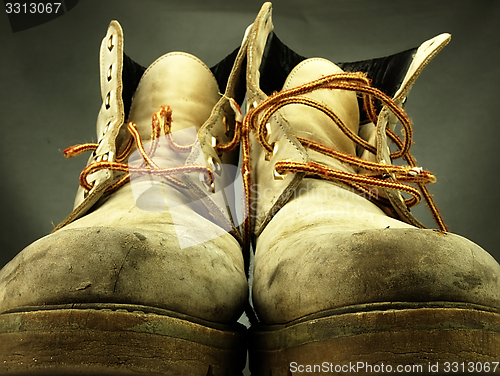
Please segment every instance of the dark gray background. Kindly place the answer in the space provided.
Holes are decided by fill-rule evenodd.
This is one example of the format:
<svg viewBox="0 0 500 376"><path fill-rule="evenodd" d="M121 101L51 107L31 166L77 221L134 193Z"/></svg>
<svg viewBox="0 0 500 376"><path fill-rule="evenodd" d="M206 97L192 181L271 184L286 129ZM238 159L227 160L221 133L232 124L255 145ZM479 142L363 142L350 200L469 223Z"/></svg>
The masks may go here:
<svg viewBox="0 0 500 376"><path fill-rule="evenodd" d="M124 28L126 53L145 67L165 53L176 50L192 53L212 66L239 45L246 27L251 23L262 5L261 1L222 1L116 0L112 1L82 0L72 11L50 22L15 34L11 31L6 14L0 12L0 43L2 54L0 61L0 121L2 142L0 150L1 186L0 267L32 241L46 234L71 211L79 174L86 162L87 156L66 160L60 151L71 145L95 141L95 122L100 106L98 59L99 46L110 20L118 19ZM500 1L419 1L327 0L289 1L274 1L274 18L275 30L280 39L302 55L325 57L333 61L353 61L388 55L413 47L442 32L452 32L453 40L424 71L411 92L406 109L414 122L415 144L412 150L420 165L437 174L438 182L430 188L450 230L477 242L500 261L499 201L496 194L500 183L498 167L498 146L500 135L498 120ZM434 224L423 204L415 212L422 221L433 228Z"/></svg>

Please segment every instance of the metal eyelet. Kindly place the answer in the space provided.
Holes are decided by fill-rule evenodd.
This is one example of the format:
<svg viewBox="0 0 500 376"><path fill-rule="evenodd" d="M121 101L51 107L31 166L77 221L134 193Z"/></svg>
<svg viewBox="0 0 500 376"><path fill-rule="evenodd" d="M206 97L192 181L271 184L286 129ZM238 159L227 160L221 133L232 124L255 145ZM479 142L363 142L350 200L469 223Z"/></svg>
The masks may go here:
<svg viewBox="0 0 500 376"><path fill-rule="evenodd" d="M112 78L112 76L114 64L111 64L108 69L107 73L107 77L108 83Z"/></svg>
<svg viewBox="0 0 500 376"><path fill-rule="evenodd" d="M108 50L111 52L115 45L115 36L113 33L108 40Z"/></svg>
<svg viewBox="0 0 500 376"><path fill-rule="evenodd" d="M102 157L103 162L104 161L108 161L108 154L104 154Z"/></svg>
<svg viewBox="0 0 500 376"><path fill-rule="evenodd" d="M215 193L215 185L213 181L211 184L208 184L205 178L205 174L201 173L199 175L199 179L201 183L205 186L208 191L212 193ZM212 172L210 169L210 174L212 174Z"/></svg>
<svg viewBox="0 0 500 376"><path fill-rule="evenodd" d="M90 191L86 189L82 190L84 191L83 194L84 199L88 198L87 197L90 193L99 183L99 179L96 179L96 180L90 183L93 187Z"/></svg>
<svg viewBox="0 0 500 376"><path fill-rule="evenodd" d="M284 180L286 178L287 174L285 173L286 174L281 174L276 171L276 167L274 170L273 168L273 176L274 180Z"/></svg>
<svg viewBox="0 0 500 376"><path fill-rule="evenodd" d="M217 145L218 141L217 140L213 135L211 140L212 148L214 148L215 149Z"/></svg>
<svg viewBox="0 0 500 376"><path fill-rule="evenodd" d="M277 169L273 169L273 176L274 180L284 180L286 178L286 174L280 174L275 170Z"/></svg>
<svg viewBox="0 0 500 376"><path fill-rule="evenodd" d="M228 135L230 131L230 129L228 123L227 118L225 115L222 120L223 125L224 127L224 131L226 135L227 137Z"/></svg>
<svg viewBox="0 0 500 376"><path fill-rule="evenodd" d="M103 130L103 131L102 135L104 136L106 134L110 127L111 123L111 121L109 121Z"/></svg>
<svg viewBox="0 0 500 376"><path fill-rule="evenodd" d="M111 92L108 92L108 93L105 99L105 106L106 110L110 108L111 104L110 105L111 99Z"/></svg>
<svg viewBox="0 0 500 376"><path fill-rule="evenodd" d="M271 152L266 152L265 156L265 160L268 161L270 161L274 155L278 152L278 149L279 141L275 141L271 146L273 147L273 151L270 153Z"/></svg>
<svg viewBox="0 0 500 376"><path fill-rule="evenodd" d="M208 159L208 165L211 171L213 171L219 176L221 176L222 172L222 169L220 163L211 156L209 156Z"/></svg>
<svg viewBox="0 0 500 376"><path fill-rule="evenodd" d="M273 176L274 180L284 180L286 177L287 173L283 174L279 174L276 170L276 167L274 167L273 172ZM285 159L284 162L288 162L292 160L290 159Z"/></svg>
<svg viewBox="0 0 500 376"><path fill-rule="evenodd" d="M269 123L268 122L265 126L265 138L266 142L269 142L269 138L270 138L272 132L271 129L271 124Z"/></svg>

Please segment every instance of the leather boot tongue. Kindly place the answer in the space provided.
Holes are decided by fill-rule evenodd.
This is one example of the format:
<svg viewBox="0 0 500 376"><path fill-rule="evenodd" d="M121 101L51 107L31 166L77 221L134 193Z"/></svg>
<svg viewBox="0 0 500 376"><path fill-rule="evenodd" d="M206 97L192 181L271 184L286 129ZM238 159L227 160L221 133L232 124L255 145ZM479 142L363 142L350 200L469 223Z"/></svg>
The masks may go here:
<svg viewBox="0 0 500 376"><path fill-rule="evenodd" d="M176 52L165 55L156 60L145 72L140 81L133 98L128 121L134 121L144 142L151 140L151 123L152 115L158 111L161 106L169 106L172 110L172 127L170 131L174 132L191 127L195 127L197 132L210 115L212 109L220 98L218 85L211 71L201 60L187 53Z"/></svg>
<svg viewBox="0 0 500 376"><path fill-rule="evenodd" d="M161 168L174 168L185 165L189 156L193 153L200 158L195 164L204 164L203 154L192 148L201 148L196 142L198 131L209 117L214 106L220 98L217 81L207 66L194 56L184 53L176 52L167 54L156 60L144 73L139 83L133 98L128 122L134 122L141 136L142 146L155 165ZM166 211L165 197L168 197L168 205L171 215L175 216L170 205L179 208L178 212L194 210L202 216L205 209L197 204L197 197L189 190L178 191L177 185L169 183L163 175L155 173L156 166L150 166L151 171L145 174L137 173L131 170L130 179L135 203L141 210L156 211ZM150 143L152 136L152 116L159 111L162 106L168 106L172 110L171 137L176 144L183 146L193 145L191 149L180 151L170 145L162 131L155 147ZM137 149L129 156L128 163L130 167L140 167L144 165L144 158ZM198 179L198 173L192 173L192 179ZM183 180L175 174L174 178Z"/></svg>
<svg viewBox="0 0 500 376"><path fill-rule="evenodd" d="M283 106L282 113L291 125L295 134L300 137L317 142L323 145L348 154L355 155L355 145L328 116L319 110L311 107L298 105ZM358 104L355 93L341 90L321 89L303 95L327 106L356 134L358 133L359 121L359 113ZM284 85L283 90L295 88L328 75L343 73L340 68L328 60L319 58L305 60L296 66L289 75ZM331 159L318 155L315 159L321 162L323 161L331 165Z"/></svg>

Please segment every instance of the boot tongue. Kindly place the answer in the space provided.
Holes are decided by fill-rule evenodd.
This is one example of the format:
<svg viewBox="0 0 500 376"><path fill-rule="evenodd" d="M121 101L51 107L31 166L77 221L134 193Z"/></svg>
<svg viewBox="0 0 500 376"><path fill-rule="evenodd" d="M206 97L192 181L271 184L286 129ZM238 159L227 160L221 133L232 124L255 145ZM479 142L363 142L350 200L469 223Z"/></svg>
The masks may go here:
<svg viewBox="0 0 500 376"><path fill-rule="evenodd" d="M290 105L282 108L282 113L291 125L296 136L313 141L347 154L356 155L356 146L327 115L317 109L302 105ZM320 102L327 106L357 135L359 128L359 111L356 93L342 90L321 89L303 95ZM340 68L328 60L319 58L305 60L299 64L292 70L284 84L283 90L295 88L325 76L344 72ZM332 167L351 172L351 168L321 154L309 150L312 159L318 162L325 163Z"/></svg>
<svg viewBox="0 0 500 376"><path fill-rule="evenodd" d="M156 166L167 169L184 166L189 156L193 153L198 158L195 164L204 164L204 158L200 145L197 141L197 133L209 117L213 108L220 98L218 85L214 76L207 66L194 56L184 53L176 52L167 54L158 59L146 70L139 83L133 98L128 122L134 122L141 136L142 146ZM135 204L143 210L156 211L166 211L164 196L169 198L168 206L174 203L181 208L187 207L198 200L191 190L184 189L178 193L178 187L162 175L154 173L156 168L153 164L150 172L145 174L131 171L130 178ZM161 106L168 106L172 110L171 137L176 144L182 146L193 146L182 151L170 145L162 131L155 147L151 145L152 133L152 116L160 110ZM128 158L129 167L140 167L144 165L144 156L136 149ZM205 209L195 208L200 213ZM182 179L176 175L174 179Z"/></svg>
<svg viewBox="0 0 500 376"><path fill-rule="evenodd" d="M187 53L176 52L165 55L156 60L145 72L140 81L133 98L128 122L132 121L136 123L143 142L151 140L151 123L152 115L158 111L161 106L169 106L172 110L172 127L170 131L174 132L191 127L195 127L197 132L210 115L212 109L220 98L218 85L211 71L201 60Z"/></svg>

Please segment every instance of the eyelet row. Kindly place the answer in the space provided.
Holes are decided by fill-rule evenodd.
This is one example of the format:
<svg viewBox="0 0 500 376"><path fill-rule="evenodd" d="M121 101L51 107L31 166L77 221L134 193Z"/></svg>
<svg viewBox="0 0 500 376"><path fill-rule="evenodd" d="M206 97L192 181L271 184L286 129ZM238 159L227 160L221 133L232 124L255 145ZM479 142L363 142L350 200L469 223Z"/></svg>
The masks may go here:
<svg viewBox="0 0 500 376"><path fill-rule="evenodd" d="M112 160L114 156L114 152L109 152L95 157L95 162ZM109 37L107 47L111 53L115 46L117 37L116 34L113 34ZM109 91L106 96L104 103L105 109L108 110L112 107L111 106L113 92ZM111 63L107 71L106 77L108 82L112 80L115 67L115 63ZM102 132L101 138L98 143L100 144L111 126L112 120L109 120Z"/></svg>
<svg viewBox="0 0 500 376"><path fill-rule="evenodd" d="M114 161L114 153L110 151L99 155L94 155L92 163L95 163L103 161ZM116 45L116 34L112 34L109 38L107 44L108 52L112 52ZM104 100L104 106L107 111L111 108L112 96L112 91L109 91L106 96ZM115 68L115 64L113 62L108 68L106 75L107 81L109 82L112 80ZM99 146L97 147L99 148L106 134L110 128L112 121L110 120L106 125L98 142ZM97 179L91 183L95 187L100 183L99 179ZM84 198L90 193L87 191L84 192Z"/></svg>
<svg viewBox="0 0 500 376"><path fill-rule="evenodd" d="M114 158L114 153L110 151L110 152L105 153L94 157L94 162L108 161L112 162Z"/></svg>
<svg viewBox="0 0 500 376"><path fill-rule="evenodd" d="M116 36L117 35L113 34L109 37L108 42L108 49L110 52L114 49ZM112 63L109 67L107 71L107 82L111 81L114 70L114 64ZM105 102L106 109L109 109L110 105L111 97L111 92L108 92Z"/></svg>

